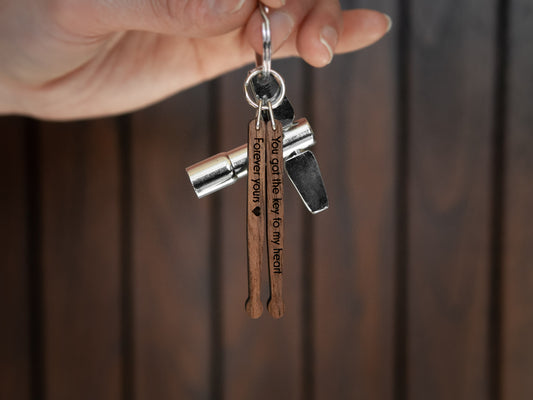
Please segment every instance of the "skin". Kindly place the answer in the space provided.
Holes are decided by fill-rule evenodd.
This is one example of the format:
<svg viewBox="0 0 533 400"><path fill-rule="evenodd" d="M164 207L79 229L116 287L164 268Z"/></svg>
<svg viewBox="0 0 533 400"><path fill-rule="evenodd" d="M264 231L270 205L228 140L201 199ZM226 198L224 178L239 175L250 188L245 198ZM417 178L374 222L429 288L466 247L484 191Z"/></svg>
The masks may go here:
<svg viewBox="0 0 533 400"><path fill-rule="evenodd" d="M0 114L20 114L44 119L63 120L111 115L141 108L187 88L254 61L254 52L262 53L261 18L255 0L2 0L0 7ZM263 0L270 9L274 57L299 56L316 68L329 64L334 53L350 52L368 46L382 37L390 27L390 20L384 14L369 10L341 11L338 0Z"/></svg>

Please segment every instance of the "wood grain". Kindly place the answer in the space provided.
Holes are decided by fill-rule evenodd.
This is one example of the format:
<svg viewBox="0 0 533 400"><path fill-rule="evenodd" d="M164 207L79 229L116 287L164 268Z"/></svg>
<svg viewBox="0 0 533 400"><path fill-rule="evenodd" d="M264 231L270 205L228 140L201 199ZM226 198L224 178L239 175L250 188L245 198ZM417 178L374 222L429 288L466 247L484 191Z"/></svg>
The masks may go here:
<svg viewBox="0 0 533 400"><path fill-rule="evenodd" d="M267 304L268 310L272 317L276 319L283 317L285 310L282 293L283 274L284 264L284 181L283 138L283 134L280 121L273 121L267 122L266 167L266 207L267 219L266 223L267 239L269 280L270 288L270 297Z"/></svg>
<svg viewBox="0 0 533 400"><path fill-rule="evenodd" d="M495 1L486 2L480 9L478 1L469 0L456 4L441 0L430 3L420 0L410 2L411 33L408 78L410 83L408 118L409 129L408 244L408 369L407 398L414 400L425 399L487 399L489 395L488 333L491 219L491 165L493 122L495 39Z"/></svg>
<svg viewBox="0 0 533 400"><path fill-rule="evenodd" d="M2 327L0 331L0 398L25 400L31 398L31 370L30 327L28 234L27 229L28 219L28 194L27 165L26 124L23 118L0 118L0 245L1 249L0 286L0 319Z"/></svg>
<svg viewBox="0 0 533 400"><path fill-rule="evenodd" d="M265 150L266 128L263 120L259 120L259 129L257 129L256 120L254 119L250 121L248 128L248 149L247 204L247 248L248 270L248 298L245 304L246 311L251 318L256 319L261 316L263 309L260 295L261 287L261 273L264 256L264 250L266 246L265 237L266 205L265 178Z"/></svg>
<svg viewBox="0 0 533 400"><path fill-rule="evenodd" d="M58 124L42 123L41 133L42 229L42 261L44 318L45 396L51 399L118 399L121 393L120 300L120 242L119 165L118 136L112 119L87 122Z"/></svg>
<svg viewBox="0 0 533 400"><path fill-rule="evenodd" d="M502 327L502 399L524 400L533 398L533 222L532 212L533 200L533 136L532 132L533 120L533 74L533 54L531 50L533 27L530 20L533 13L533 5L528 0L519 0L510 3L509 67L507 99L507 121L505 133L506 164L505 169L504 221L503 226L504 237L502 275L503 282Z"/></svg>
<svg viewBox="0 0 533 400"><path fill-rule="evenodd" d="M283 319L279 320L265 317L251 321L242 309L242 300L246 292L246 253L245 236L246 184L239 182L218 194L221 200L222 232L222 301L223 322L223 381L222 396L228 399L298 399L301 392L301 337L300 327L301 287L300 283L302 268L300 264L301 216L302 204L294 190L286 190L286 213L287 219L286 236L285 303L288 311ZM219 80L217 103L220 107L218 115L220 131L219 152L233 148L245 142L248 122L256 113L246 102L241 88L250 67L225 76ZM293 61L273 62L273 68L286 79L288 97L294 106L297 116L303 116L300 96L301 82L299 63ZM262 293L266 294L269 290L263 285Z"/></svg>
<svg viewBox="0 0 533 400"><path fill-rule="evenodd" d="M158 105L132 115L132 195L133 201L132 222L133 302L134 318L133 324L134 356L134 392L137 400L160 399L207 399L210 395L209 375L210 371L210 280L209 199L199 200L194 193L185 171L186 167L208 156L208 139L217 132L209 132L208 114L205 110L209 88L205 85L182 93Z"/></svg>
<svg viewBox="0 0 533 400"><path fill-rule="evenodd" d="M351 55L337 56L329 67L313 72L313 83L309 95L313 108L309 120L314 129L317 143L313 150L320 166L329 198L329 209L311 218L314 225L314 241L307 249L314 264L314 378L307 384L314 385L315 399L355 399L390 400L395 398L394 377L395 242L396 198L395 178L397 138L396 125L395 58L394 47L397 33L394 29L390 34L369 49ZM395 21L395 1L352 2L343 2L344 7L368 7L389 13Z"/></svg>

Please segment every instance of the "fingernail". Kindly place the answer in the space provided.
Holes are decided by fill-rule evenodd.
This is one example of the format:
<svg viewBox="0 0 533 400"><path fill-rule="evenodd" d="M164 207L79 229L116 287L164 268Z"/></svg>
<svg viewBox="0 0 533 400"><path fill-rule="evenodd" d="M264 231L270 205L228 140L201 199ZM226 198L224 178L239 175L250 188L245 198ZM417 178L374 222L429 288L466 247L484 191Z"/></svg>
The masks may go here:
<svg viewBox="0 0 533 400"><path fill-rule="evenodd" d="M294 21L290 15L286 12L277 10L271 13L269 17L272 35L272 47L275 51L289 36L292 32L294 25Z"/></svg>
<svg viewBox="0 0 533 400"><path fill-rule="evenodd" d="M332 59L334 54L334 50L337 44L338 36L337 32L332 26L326 26L322 28L320 36L320 42L323 44L326 51L323 56L323 61L324 65L329 64Z"/></svg>
<svg viewBox="0 0 533 400"><path fill-rule="evenodd" d="M390 16L389 15L384 13L383 15L384 15L388 22L388 24L386 32L387 34L390 31L393 25L393 22Z"/></svg>
<svg viewBox="0 0 533 400"><path fill-rule="evenodd" d="M211 7L216 14L229 14L234 13L240 10L244 4L246 0L210 0L209 2Z"/></svg>

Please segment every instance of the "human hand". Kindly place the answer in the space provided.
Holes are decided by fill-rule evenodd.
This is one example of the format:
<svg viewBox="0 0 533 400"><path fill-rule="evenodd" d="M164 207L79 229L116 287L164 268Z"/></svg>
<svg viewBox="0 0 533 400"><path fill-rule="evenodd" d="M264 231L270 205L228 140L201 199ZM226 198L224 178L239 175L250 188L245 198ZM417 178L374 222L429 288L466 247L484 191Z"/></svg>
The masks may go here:
<svg viewBox="0 0 533 400"><path fill-rule="evenodd" d="M255 0L4 0L0 8L0 114L15 113L49 119L70 119L102 116L133 110L152 103L179 91L251 62L255 52L262 53L261 17ZM390 28L390 19L385 15L371 10L354 10L341 12L338 0L262 0L271 10L272 45L275 57L299 56L313 66L321 67L329 63L334 53L350 52L369 45L383 36Z"/></svg>

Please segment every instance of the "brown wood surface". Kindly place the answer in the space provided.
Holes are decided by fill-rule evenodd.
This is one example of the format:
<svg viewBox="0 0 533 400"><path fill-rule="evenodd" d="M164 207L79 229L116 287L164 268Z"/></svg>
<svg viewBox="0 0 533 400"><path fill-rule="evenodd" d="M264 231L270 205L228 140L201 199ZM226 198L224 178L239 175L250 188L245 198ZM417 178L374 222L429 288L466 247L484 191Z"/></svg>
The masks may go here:
<svg viewBox="0 0 533 400"><path fill-rule="evenodd" d="M444 0L430 2L415 0L410 5L411 30L408 78L409 83L408 134L408 253L407 276L408 291L407 398L414 400L429 399L463 400L487 399L489 395L489 286L491 259L491 166L493 123L495 41L496 21L494 1L485 2L480 9L479 2L471 0L453 4Z"/></svg>
<svg viewBox="0 0 533 400"><path fill-rule="evenodd" d="M503 278L502 319L502 399L524 400L533 398L533 226L532 208L533 204L533 53L531 49L533 34L533 25L530 20L533 13L533 4L526 0L511 1L510 9L509 58L507 100L507 121L505 132L505 181L502 280Z"/></svg>
<svg viewBox="0 0 533 400"><path fill-rule="evenodd" d="M0 275L0 398L25 400L31 398L31 359L30 336L29 271L27 219L28 198L27 153L26 121L21 118L0 118L0 246L1 250Z"/></svg>
<svg viewBox="0 0 533 400"><path fill-rule="evenodd" d="M210 242L209 199L197 200L185 171L186 167L208 156L208 140L215 132L209 132L209 115L206 110L208 90L205 85L181 94L156 106L134 114L131 120L132 221L133 307L133 334L134 392L136 400L167 399L209 399L210 325L210 303L209 282Z"/></svg>
<svg viewBox="0 0 533 400"><path fill-rule="evenodd" d="M285 310L282 287L283 283L284 251L284 179L283 138L282 126L280 122L275 120L267 122L266 168L266 211L267 215L266 228L267 233L266 237L267 241L270 294L267 305L269 312L273 318L278 319L283 317Z"/></svg>
<svg viewBox="0 0 533 400"><path fill-rule="evenodd" d="M249 172L247 176L247 252L248 278L248 297L245 304L246 311L251 318L256 319L262 315L263 307L261 300L261 272L264 259L265 249L267 245L265 241L266 204L265 179L265 151L266 129L264 121L260 120L258 126L256 120L252 119L249 123L248 128L248 160Z"/></svg>
<svg viewBox="0 0 533 400"><path fill-rule="evenodd" d="M313 262L315 292L313 305L314 317L314 391L316 399L373 399L390 400L395 397L394 386L395 228L396 111L394 42L397 32L393 31L378 44L357 54L337 57L331 65L320 71L313 71L314 84L309 94L312 100L313 111L309 118L315 133L317 144L314 150L321 169L330 202L329 209L311 218L314 225L314 241L308 248ZM376 8L394 15L394 1L357 2L358 7Z"/></svg>
<svg viewBox="0 0 533 400"><path fill-rule="evenodd" d="M246 233L245 228L246 182L238 182L217 195L221 202L221 240L222 264L221 274L223 299L221 308L223 324L222 340L223 350L223 380L222 397L229 399L296 399L300 397L302 383L301 314L301 275L304 271L300 263L301 235L301 212L303 205L294 190L286 190L286 238L285 301L287 312L283 319L277 320L264 316L257 320L250 320L242 307L242 300L246 295ZM245 142L248 121L255 115L254 109L247 104L242 89L242 85L251 66L225 76L219 80L217 103L219 107L218 119L220 128L219 148L214 151L226 151ZM302 83L299 65L293 61L275 61L272 67L286 79L287 95L294 107L297 117L302 116L302 101L300 93ZM263 279L263 305L266 301L268 279Z"/></svg>
<svg viewBox="0 0 533 400"><path fill-rule="evenodd" d="M96 121L58 124L42 123L40 138L40 176L42 188L42 280L43 293L44 385L47 398L56 400L69 399L117 399L121 396L120 311L120 245L119 162L118 137L114 122L110 119Z"/></svg>

